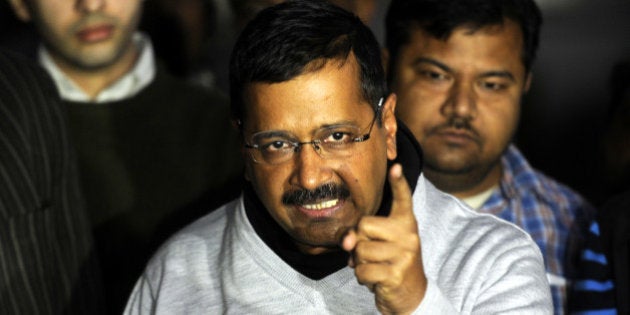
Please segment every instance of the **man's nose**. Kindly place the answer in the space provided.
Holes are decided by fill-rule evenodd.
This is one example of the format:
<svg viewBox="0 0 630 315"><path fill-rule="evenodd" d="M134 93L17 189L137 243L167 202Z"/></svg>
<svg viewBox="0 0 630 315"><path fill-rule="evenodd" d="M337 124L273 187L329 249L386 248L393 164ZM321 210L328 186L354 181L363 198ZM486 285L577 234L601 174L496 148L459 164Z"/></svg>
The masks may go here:
<svg viewBox="0 0 630 315"><path fill-rule="evenodd" d="M326 161L317 150L322 150L316 144L310 143L305 143L300 146L298 150L294 153L295 165L295 169L291 184L299 186L306 189L314 189L320 186L324 183L330 182L332 175L332 171L329 166L327 166Z"/></svg>
<svg viewBox="0 0 630 315"><path fill-rule="evenodd" d="M475 92L472 83L463 83L459 82L454 84L450 91L447 99L442 108L443 114L448 117L457 117L469 119L473 119L477 113L477 103Z"/></svg>
<svg viewBox="0 0 630 315"><path fill-rule="evenodd" d="M106 2L106 0L77 0L76 4L77 8L78 11L85 12L95 12L100 10L105 6Z"/></svg>

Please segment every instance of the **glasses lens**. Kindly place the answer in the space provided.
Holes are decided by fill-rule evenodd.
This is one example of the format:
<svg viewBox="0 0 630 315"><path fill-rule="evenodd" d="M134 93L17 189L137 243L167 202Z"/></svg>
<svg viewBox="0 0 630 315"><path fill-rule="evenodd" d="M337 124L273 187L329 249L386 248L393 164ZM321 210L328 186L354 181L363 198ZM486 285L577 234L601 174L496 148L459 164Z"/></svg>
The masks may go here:
<svg viewBox="0 0 630 315"><path fill-rule="evenodd" d="M300 142L292 137L288 134L281 132L263 132L254 134L248 147L254 162L271 164L275 165L284 163L291 159L298 150L300 146L311 145L316 152L323 158L345 158L351 156L356 153L356 143L368 140L373 125L376 119L377 112L368 129L366 134L361 135L361 129L353 125L347 125L328 127L317 131L312 141L306 142Z"/></svg>
<svg viewBox="0 0 630 315"><path fill-rule="evenodd" d="M355 140L360 134L360 129L353 126L329 128L320 131L317 137L319 143L321 147L320 154L327 157L346 157L352 154L356 143Z"/></svg>
<svg viewBox="0 0 630 315"><path fill-rule="evenodd" d="M258 162L263 162L271 164L278 164L290 159L294 151L294 142L284 137L260 134L254 136L252 142L255 149L252 149L252 157Z"/></svg>

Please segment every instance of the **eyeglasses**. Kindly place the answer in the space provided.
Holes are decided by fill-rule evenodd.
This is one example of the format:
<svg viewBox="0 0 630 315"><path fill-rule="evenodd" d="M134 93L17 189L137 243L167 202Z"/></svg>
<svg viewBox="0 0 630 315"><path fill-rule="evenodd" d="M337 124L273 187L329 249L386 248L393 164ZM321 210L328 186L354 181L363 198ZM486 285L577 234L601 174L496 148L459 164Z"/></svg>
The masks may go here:
<svg viewBox="0 0 630 315"><path fill-rule="evenodd" d="M375 115L369 126L367 133L361 135L361 131L357 126L349 125L335 125L323 128L316 131L312 141L305 142L301 142L291 135L282 131L265 131L257 133L252 136L251 144L244 144L245 148L250 149L251 156L254 162L275 165L281 164L290 160L302 145L312 145L315 151L323 158L344 158L352 156L355 151L355 144L369 140L372 128L380 112L383 100L383 97L379 101Z"/></svg>

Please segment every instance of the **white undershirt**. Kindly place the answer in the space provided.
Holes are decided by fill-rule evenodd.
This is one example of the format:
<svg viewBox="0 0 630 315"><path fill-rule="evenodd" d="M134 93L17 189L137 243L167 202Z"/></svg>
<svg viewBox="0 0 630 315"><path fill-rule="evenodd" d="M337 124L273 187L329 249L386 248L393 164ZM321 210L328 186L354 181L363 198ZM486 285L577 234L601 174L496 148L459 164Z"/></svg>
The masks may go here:
<svg viewBox="0 0 630 315"><path fill-rule="evenodd" d="M465 198L460 198L462 201L472 208L477 210L478 209L489 199L492 194L494 190L499 186L495 185L485 191L473 196Z"/></svg>

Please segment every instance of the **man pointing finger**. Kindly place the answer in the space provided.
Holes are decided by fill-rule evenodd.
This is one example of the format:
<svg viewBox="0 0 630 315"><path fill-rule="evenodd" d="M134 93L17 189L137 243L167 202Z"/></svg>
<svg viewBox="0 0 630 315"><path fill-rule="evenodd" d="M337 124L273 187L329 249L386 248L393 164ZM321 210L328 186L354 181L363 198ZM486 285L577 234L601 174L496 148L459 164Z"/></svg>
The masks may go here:
<svg viewBox="0 0 630 315"><path fill-rule="evenodd" d="M410 188L402 175L402 167L396 163L389 171L389 181L392 188L392 206L388 217L365 216L360 220L356 229L351 230L343 240L342 246L344 250L351 252L351 256L349 265L355 269L355 273L359 283L367 286L375 295L376 305L380 312L397 314L408 313L414 310L422 299L426 291L427 281L422 264L420 240L416 219L413 213Z"/></svg>
<svg viewBox="0 0 630 315"><path fill-rule="evenodd" d="M494 217L476 214L453 197L437 190L421 175L422 153L412 134L395 119L396 96L387 92L378 43L368 28L355 16L324 1L288 1L262 11L242 32L233 51L230 67L232 111L242 139L247 184L241 197L221 207L175 235L155 255L138 281L125 309L127 314L233 313L238 314L417 314L496 313L523 312L529 314L550 313L551 301L540 252L529 236L514 226Z"/></svg>

